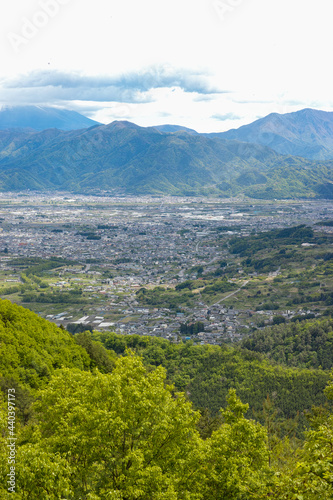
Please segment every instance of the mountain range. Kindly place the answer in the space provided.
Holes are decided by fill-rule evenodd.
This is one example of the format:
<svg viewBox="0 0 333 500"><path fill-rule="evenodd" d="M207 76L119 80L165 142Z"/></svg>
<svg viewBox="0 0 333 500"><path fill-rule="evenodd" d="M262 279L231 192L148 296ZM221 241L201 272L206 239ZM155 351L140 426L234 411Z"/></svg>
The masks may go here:
<svg viewBox="0 0 333 500"><path fill-rule="evenodd" d="M304 109L296 112L284 114L273 113L250 124L218 134L212 134L215 136L247 142L260 144L270 147L279 153L300 156L316 160L322 160L333 159L333 112L327 112L319 110L309 109Z"/></svg>
<svg viewBox="0 0 333 500"><path fill-rule="evenodd" d="M116 121L104 126L93 121L93 126L89 126L89 121L75 130L76 112L66 112L68 130L62 130L58 127L48 127L43 130L22 127L23 119L17 125L0 131L0 190L65 190L79 192L95 192L99 190L127 194L211 195L225 197L243 194L250 197L267 199L276 198L333 198L333 113L311 110L303 110L285 115L274 114L236 130L214 134L201 134L181 126L168 125L153 127L141 127L126 121ZM0 130L3 123L0 115Z"/></svg>
<svg viewBox="0 0 333 500"><path fill-rule="evenodd" d="M11 128L29 128L40 131L51 128L56 128L62 130L72 130L91 127L100 123L86 117L81 114L71 110L41 106L5 106L0 111L0 130Z"/></svg>

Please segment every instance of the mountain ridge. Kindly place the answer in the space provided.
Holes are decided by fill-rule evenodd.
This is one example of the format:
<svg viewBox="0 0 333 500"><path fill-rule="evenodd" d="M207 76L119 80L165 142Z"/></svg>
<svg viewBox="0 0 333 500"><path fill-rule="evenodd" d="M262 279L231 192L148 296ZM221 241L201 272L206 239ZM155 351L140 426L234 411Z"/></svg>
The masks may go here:
<svg viewBox="0 0 333 500"><path fill-rule="evenodd" d="M272 113L249 124L241 126L237 129L232 129L225 132L209 134L210 135L222 137L226 139L234 139L251 143L256 143L268 146L281 154L290 154L294 156L300 156L315 160L328 160L333 159L333 112L305 108L299 111L284 114Z"/></svg>
<svg viewBox="0 0 333 500"><path fill-rule="evenodd" d="M269 147L278 153L285 155L299 156L313 160L333 160L333 112L306 108L295 112L282 114L273 113L238 128L222 132L204 133L199 133L193 129L179 125L166 124L140 128L155 129L162 133L179 134L203 135L208 137L230 139L249 143L258 144ZM29 105L31 106L5 106L0 112L0 130L11 129L18 131L27 129L40 131L53 128L61 130L77 130L100 126L104 125L74 111L51 107ZM125 120L121 121L114 121L104 126L123 127L138 127L140 126Z"/></svg>
<svg viewBox="0 0 333 500"><path fill-rule="evenodd" d="M28 128L39 131L51 128L56 128L62 130L71 130L90 127L99 124L99 123L84 116L72 110L68 110L64 109L46 106L37 106L28 105L24 106L4 106L0 111L0 129L24 128Z"/></svg>
<svg viewBox="0 0 333 500"><path fill-rule="evenodd" d="M332 196L332 164L328 162L312 162L306 159L280 155L273 150L265 146L199 134L190 134L182 132L164 133L152 127L142 127L126 121L115 121L110 124L95 126L86 129L67 131L52 129L40 131L0 131L0 189L4 191L29 189L38 190L47 189L77 191L104 190L119 191L130 194L210 195L227 197L242 194L253 197L312 197Z"/></svg>
<svg viewBox="0 0 333 500"><path fill-rule="evenodd" d="M95 123L89 127L71 130L52 128L37 131L30 128L15 128L0 130L0 190L5 191L30 189L35 190L61 190L85 192L102 190L136 195L147 194L192 195L231 197L241 195L256 198L333 198L333 159L315 160L299 155L276 152L276 143L284 150L297 148L323 152L323 148L327 150L333 140L333 113L306 110L286 115L273 114L229 133L203 134L178 126L167 126L168 133L162 127L143 127L125 120L102 124ZM242 135L245 129L246 137L258 142L242 141L229 135ZM275 148L259 142L257 137L259 133L268 142L273 141ZM311 145L311 134L314 129L318 130ZM332 118L332 139L329 131ZM267 131L274 131L274 139ZM303 143L299 138L303 129Z"/></svg>

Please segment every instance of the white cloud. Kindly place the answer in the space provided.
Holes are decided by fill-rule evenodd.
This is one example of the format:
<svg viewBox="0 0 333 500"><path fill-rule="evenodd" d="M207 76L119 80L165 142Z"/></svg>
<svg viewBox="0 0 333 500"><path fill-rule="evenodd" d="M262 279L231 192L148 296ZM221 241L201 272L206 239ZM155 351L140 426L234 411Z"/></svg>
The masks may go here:
<svg viewBox="0 0 333 500"><path fill-rule="evenodd" d="M331 64L330 55L332 48L331 23L333 8L332 0L221 0L140 0L93 0L16 0L0 4L0 30L2 37L2 75L5 79L0 89L0 102L40 102L86 110L106 118L124 114L143 126L160 122L168 112L170 121L203 131L238 126L271 112L287 112L306 107L316 107L328 110L333 109ZM25 39L15 51L13 34ZM217 116L228 116L222 121Z"/></svg>

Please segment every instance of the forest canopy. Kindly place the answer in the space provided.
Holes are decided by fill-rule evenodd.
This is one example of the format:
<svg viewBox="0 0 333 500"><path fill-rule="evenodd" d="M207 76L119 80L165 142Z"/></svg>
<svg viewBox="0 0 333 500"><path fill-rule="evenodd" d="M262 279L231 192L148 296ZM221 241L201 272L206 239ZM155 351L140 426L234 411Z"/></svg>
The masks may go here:
<svg viewBox="0 0 333 500"><path fill-rule="evenodd" d="M82 332L73 335L9 301L0 301L0 345L2 350L0 375L0 498L51 500L107 500L245 500L274 499L279 500L320 499L327 500L333 498L331 448L333 383L329 370L306 368L296 355L293 367L254 351L259 339L253 338L253 345L238 347L198 346L191 342L176 344L158 338ZM302 345L302 330L309 343L314 336L323 337L327 345L332 324L327 320L293 325L278 325L267 332L273 339L266 351L273 352L279 338L294 338L295 346ZM11 464L8 445L15 432L15 461ZM13 414L16 419L14 428L9 417Z"/></svg>

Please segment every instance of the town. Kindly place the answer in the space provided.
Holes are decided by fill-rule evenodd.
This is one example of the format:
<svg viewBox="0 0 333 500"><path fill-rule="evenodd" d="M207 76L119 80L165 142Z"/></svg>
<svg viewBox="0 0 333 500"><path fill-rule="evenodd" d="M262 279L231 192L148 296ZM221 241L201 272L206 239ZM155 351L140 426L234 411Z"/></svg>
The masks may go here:
<svg viewBox="0 0 333 500"><path fill-rule="evenodd" d="M274 315L288 319L298 314L320 314L318 309L285 307L277 311L246 305L251 296L251 288L260 286L269 297L274 282L280 275L279 265L264 276L257 272L245 273L240 259L228 252L227 239L236 235L246 238L259 232L304 224L308 226L333 218L333 207L329 201L321 200L306 201L298 200L273 201L213 198L141 196L112 196L107 193L88 196L79 193L0 193L0 274L1 296L31 309L47 319L73 331L88 329L113 331L118 333L160 336L176 342L193 338L196 342L218 344L224 341L236 341L249 333L253 327L270 324L274 321ZM207 277L218 276L222 265L234 270L225 281L225 286L209 293ZM197 325L195 334L183 325ZM187 283L195 283L197 287L186 290ZM175 293L184 291L178 301ZM332 231L332 227L325 227L327 234ZM301 250L307 251L306 242Z"/></svg>

